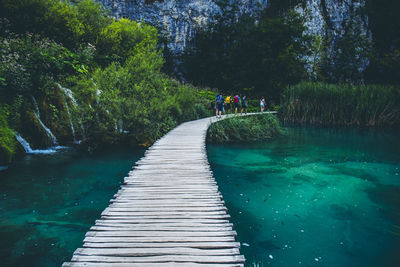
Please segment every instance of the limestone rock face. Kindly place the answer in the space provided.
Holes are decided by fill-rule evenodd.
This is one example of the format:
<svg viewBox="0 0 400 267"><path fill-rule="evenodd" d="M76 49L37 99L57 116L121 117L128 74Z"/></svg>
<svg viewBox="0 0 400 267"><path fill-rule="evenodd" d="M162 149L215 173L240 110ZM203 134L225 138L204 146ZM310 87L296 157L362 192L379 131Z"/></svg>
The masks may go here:
<svg viewBox="0 0 400 267"><path fill-rule="evenodd" d="M183 51L187 44L187 41L191 39L199 27L203 27L212 22L216 15L221 14L221 9L215 0L96 0L112 11L113 15L118 18L123 17L127 17L134 20L145 21L162 29L167 36L172 40L169 46L172 52L179 53ZM242 14L254 14L267 6L267 0L230 0L238 4L238 17Z"/></svg>
<svg viewBox="0 0 400 267"><path fill-rule="evenodd" d="M183 51L188 44L188 42L194 35L197 29L205 26L213 21L216 15L221 14L221 9L216 0L97 0L112 11L113 15L118 18L123 17L128 17L134 20L145 21L162 29L163 33L167 35L171 41L168 46L172 52L178 54ZM297 7L297 11L307 16L307 21L308 33L317 34L324 37L329 40L332 54L335 55L335 43L345 34L350 24L357 27L360 33L369 37L368 24L368 19L363 10L366 0L307 0L305 5ZM238 6L237 16L244 14L254 15L268 6L268 0L230 0L230 2Z"/></svg>
<svg viewBox="0 0 400 267"><path fill-rule="evenodd" d="M297 11L306 16L307 19L306 24L309 34L322 36L326 40L328 40L328 47L329 51L328 56L333 62L336 55L340 52L336 46L338 41L350 32L364 36L367 40L372 38L371 34L368 28L368 18L365 11L366 4L366 0L307 0L306 5L297 7ZM360 71L364 69L368 63L368 59L360 60Z"/></svg>

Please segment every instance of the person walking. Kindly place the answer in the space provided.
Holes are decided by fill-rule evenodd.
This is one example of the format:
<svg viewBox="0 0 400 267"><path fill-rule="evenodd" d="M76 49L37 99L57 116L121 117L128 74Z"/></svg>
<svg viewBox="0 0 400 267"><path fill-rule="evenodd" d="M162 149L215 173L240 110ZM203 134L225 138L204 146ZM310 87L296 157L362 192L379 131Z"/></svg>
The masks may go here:
<svg viewBox="0 0 400 267"><path fill-rule="evenodd" d="M260 106L261 112L263 112L265 108L266 105L264 96L262 96L260 100Z"/></svg>
<svg viewBox="0 0 400 267"><path fill-rule="evenodd" d="M217 118L221 118L222 113L223 109L223 107L225 99L224 100L223 96L221 91L220 94L216 95L216 99L215 103L216 107L216 116Z"/></svg>
<svg viewBox="0 0 400 267"><path fill-rule="evenodd" d="M242 103L241 108L242 106L241 111L242 114L244 109L245 113L246 115L247 113L247 109L248 105L247 96L245 95L243 95L242 99Z"/></svg>
<svg viewBox="0 0 400 267"><path fill-rule="evenodd" d="M236 115L238 110L240 99L239 95L237 93L234 97L234 103L235 111L235 115Z"/></svg>
<svg viewBox="0 0 400 267"><path fill-rule="evenodd" d="M232 98L231 96L227 96L225 100L226 110L227 108L227 114L230 114L231 110L231 102Z"/></svg>

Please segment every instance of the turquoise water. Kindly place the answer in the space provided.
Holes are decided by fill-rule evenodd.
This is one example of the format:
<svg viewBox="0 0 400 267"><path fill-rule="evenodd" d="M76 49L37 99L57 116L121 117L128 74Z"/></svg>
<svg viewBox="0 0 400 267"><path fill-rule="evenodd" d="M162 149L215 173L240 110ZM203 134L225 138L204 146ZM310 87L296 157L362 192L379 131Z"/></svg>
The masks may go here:
<svg viewBox="0 0 400 267"><path fill-rule="evenodd" d="M226 145L208 145L208 155L211 166L227 206L242 246L241 251L246 257L248 266L339 266L400 266L400 135L393 132L374 132L363 130L341 130L292 127L288 129L287 136L265 143Z"/></svg>
<svg viewBox="0 0 400 267"><path fill-rule="evenodd" d="M0 252L1 266L60 266L62 262L70 260L73 252L76 248L81 246L85 234L94 223L118 189L123 180L136 161L143 155L144 151L118 150L99 153L95 155L86 155L70 149L50 155L35 155L27 156L11 165L7 170L0 171Z"/></svg>

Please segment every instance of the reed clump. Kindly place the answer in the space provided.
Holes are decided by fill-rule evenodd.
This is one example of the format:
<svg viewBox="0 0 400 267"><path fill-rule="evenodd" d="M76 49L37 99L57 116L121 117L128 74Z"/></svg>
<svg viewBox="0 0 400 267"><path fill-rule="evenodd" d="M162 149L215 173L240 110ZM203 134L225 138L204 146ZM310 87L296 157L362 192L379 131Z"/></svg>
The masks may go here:
<svg viewBox="0 0 400 267"><path fill-rule="evenodd" d="M208 130L207 137L207 141L213 143L235 142L244 141L248 142L251 141L258 141L271 139L271 138L282 135L284 132L276 115L268 114L259 114L261 115L243 116L236 116L219 121L211 125Z"/></svg>
<svg viewBox="0 0 400 267"><path fill-rule="evenodd" d="M284 122L295 123L304 123L326 125L349 126L400 126L400 88L395 86L367 85L359 86L348 84L303 83L293 86L289 86L284 90L282 104L279 111L279 115Z"/></svg>

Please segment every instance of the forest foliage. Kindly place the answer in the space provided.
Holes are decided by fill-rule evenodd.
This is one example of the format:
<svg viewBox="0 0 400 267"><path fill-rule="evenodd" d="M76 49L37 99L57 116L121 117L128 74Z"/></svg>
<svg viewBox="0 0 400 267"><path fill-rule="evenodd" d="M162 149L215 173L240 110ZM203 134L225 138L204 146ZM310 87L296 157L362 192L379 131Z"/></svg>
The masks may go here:
<svg viewBox="0 0 400 267"><path fill-rule="evenodd" d="M343 22L343 32L340 38L308 35L304 25L307 14L301 15L296 12L296 7L306 5L306 1L298 0L270 0L268 8L254 16L236 16L238 8L220 0L223 14L207 28L197 33L193 40L192 46L183 57L185 77L195 84L215 86L227 93L244 93L258 97L262 94L277 104L281 102L281 97L285 87L306 81L341 84L345 83L357 85L370 84L390 85L398 87L400 83L400 21L395 11L400 8L400 2L395 0L367 0L365 5L357 5L351 16L368 16L369 30L365 31L351 20Z"/></svg>
<svg viewBox="0 0 400 267"><path fill-rule="evenodd" d="M305 62L304 58L309 53L308 49L311 39L303 34L305 29L303 18L293 10L289 8L303 1L272 1L269 8L265 9L259 16L251 16L244 15L239 18L235 15L238 8L221 1L222 15L215 20L209 27L198 32L193 40L192 47L186 51L183 57L183 70L187 79L197 85L216 87L227 93L243 93L258 98L262 95L266 95L276 103L280 101L280 93L287 84L295 84L306 78Z"/></svg>
<svg viewBox="0 0 400 267"><path fill-rule="evenodd" d="M14 135L19 133L35 148L52 145L39 120L51 130L61 144L80 140L87 149L92 150L101 145L110 145L122 142L138 145L149 145L168 131L182 121L207 116L206 104L198 94L200 89L183 84L164 75L160 71L164 63L158 40L158 31L152 26L127 19L116 20L108 16L109 12L93 0L85 0L72 2L56 0L5 0L0 2L0 105L0 134L1 162L9 161L19 150Z"/></svg>

